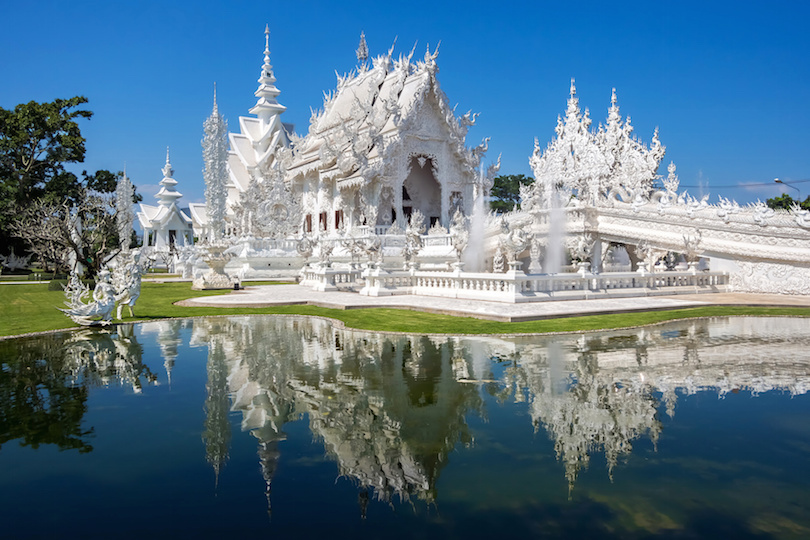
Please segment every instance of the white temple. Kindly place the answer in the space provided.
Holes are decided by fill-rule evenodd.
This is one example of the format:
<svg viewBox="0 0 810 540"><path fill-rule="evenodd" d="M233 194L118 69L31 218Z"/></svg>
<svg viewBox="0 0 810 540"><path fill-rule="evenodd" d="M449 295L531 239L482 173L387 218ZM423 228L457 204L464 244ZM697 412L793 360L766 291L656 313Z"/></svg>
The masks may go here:
<svg viewBox="0 0 810 540"><path fill-rule="evenodd" d="M456 207L470 214L477 184L488 191L495 169L482 183L478 171L488 141L472 149L465 146L466 129L475 123L475 114L455 115L437 81L436 51L426 53L422 61L413 61L413 53L394 59L392 49L368 63L364 39L358 52L359 67L349 75L338 78L337 88L325 97L323 110L312 114L308 134L301 138L292 133L292 126L279 120L286 108L277 101L280 92L276 87L269 54L269 30L265 29L266 41L255 106L249 111L256 117L239 117L240 133L229 133L230 150L227 161L229 175L227 233L276 238L309 233L317 235L360 226L375 227L380 233L395 223L404 230L409 216L418 209L430 222L447 227ZM192 211L204 221L204 212L198 208Z"/></svg>
<svg viewBox="0 0 810 540"><path fill-rule="evenodd" d="M637 139L629 118L621 118L614 88L605 122L594 129L587 109L581 110L572 79L565 115L559 118L554 138L544 149L536 140L530 163L537 181L521 190L522 209L498 216L482 209L500 164L483 167L488 138L476 147L466 147L466 136L477 115L456 115L437 81L437 51L428 49L422 60L414 60L414 52L394 58L393 49L369 61L365 39L361 36L357 70L338 78L336 89L326 94L322 111L313 112L307 134L299 137L280 119L284 110L270 62L269 29L265 29L264 57L251 115L239 118L239 132L227 134L228 152L222 147L227 127L216 106L205 126L207 204L189 206L197 238L224 237L229 273L240 277L301 276L303 284L324 291L342 288L372 295L417 294L512 302L581 297L626 296L726 290L810 294L810 211L775 211L760 202L745 207L721 197L716 205L680 190L674 164L669 165L666 179L657 173L665 152L656 130L649 145ZM173 192L166 185L159 196L164 211L142 205L141 222L164 231ZM171 244L166 232L155 232L154 246ZM363 255L368 259L362 272L356 263ZM215 226L209 212L225 217ZM411 223L410 216L424 217L425 223Z"/></svg>
<svg viewBox="0 0 810 540"><path fill-rule="evenodd" d="M174 251L176 247L184 246L193 244L193 234L192 221L186 212L178 207L178 201L183 195L176 190L177 181L173 177L173 171L169 158L169 152L167 148L166 162L162 170L164 176L160 183L161 187L155 197L158 201L158 205L154 206L141 203L137 217L144 231L144 245L159 251L164 250Z"/></svg>

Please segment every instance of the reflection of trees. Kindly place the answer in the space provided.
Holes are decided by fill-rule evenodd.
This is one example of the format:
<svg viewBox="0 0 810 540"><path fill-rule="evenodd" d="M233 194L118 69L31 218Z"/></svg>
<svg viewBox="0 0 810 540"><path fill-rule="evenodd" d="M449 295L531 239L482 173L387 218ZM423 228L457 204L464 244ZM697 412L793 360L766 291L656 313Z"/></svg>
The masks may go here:
<svg viewBox="0 0 810 540"><path fill-rule="evenodd" d="M142 349L129 326L119 326L120 333L99 332L88 329L62 334L54 334L0 342L0 444L19 438L22 445L36 448L41 444L55 444L61 449L76 449L82 452L92 451L92 446L86 442L94 430L82 430L81 423L87 408L86 401L90 387L109 384L113 381L130 384L136 392L141 390L143 379L152 383L156 378L142 361Z"/></svg>
<svg viewBox="0 0 810 540"><path fill-rule="evenodd" d="M19 438L21 445L36 448L41 444L56 444L60 450L76 449L82 452L91 452L93 447L86 442L94 430L83 430L81 426L82 419L87 409L86 401L89 389L84 385L74 385L67 364L68 360L63 347L63 335L52 334L33 338L0 341L0 445Z"/></svg>

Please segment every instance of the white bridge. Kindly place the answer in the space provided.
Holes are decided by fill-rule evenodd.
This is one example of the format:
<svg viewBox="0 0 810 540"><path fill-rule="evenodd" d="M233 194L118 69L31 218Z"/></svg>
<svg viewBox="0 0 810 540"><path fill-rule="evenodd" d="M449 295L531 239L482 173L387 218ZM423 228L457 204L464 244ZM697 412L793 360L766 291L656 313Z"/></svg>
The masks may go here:
<svg viewBox="0 0 810 540"><path fill-rule="evenodd" d="M598 271L601 265L601 256L610 244L625 246L631 259L637 265L647 257L654 261L668 252L674 252L708 259L710 270L729 273L728 287L730 291L793 294L810 294L810 218L808 211L796 209L789 211L771 209L760 203L743 207L721 199L719 206L682 198L680 202L664 193L657 192L646 201L639 197L629 204L613 198L597 206L576 206L563 209L565 235L569 240L578 238L592 245L591 267ZM549 235L551 211L514 212L506 217L510 223L523 224L542 242Z"/></svg>

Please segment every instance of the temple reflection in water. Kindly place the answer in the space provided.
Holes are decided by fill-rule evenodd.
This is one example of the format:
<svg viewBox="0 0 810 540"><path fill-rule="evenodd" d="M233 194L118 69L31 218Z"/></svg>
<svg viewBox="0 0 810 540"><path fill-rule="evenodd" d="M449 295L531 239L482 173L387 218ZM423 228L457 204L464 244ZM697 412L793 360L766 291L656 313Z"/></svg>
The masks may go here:
<svg viewBox="0 0 810 540"><path fill-rule="evenodd" d="M337 464L337 476L350 478L358 485L361 509L370 499L437 502L436 481L458 445L475 445L471 419L487 417L487 397L524 405L535 430L550 436L570 489L593 455L604 453L609 476L619 474L617 465L639 439L657 443L663 427L659 414L676 415L678 397L708 390L721 398L730 392L748 391L753 395L774 390L796 395L806 393L810 382L810 329L803 319L740 318L688 321L634 330L557 336L473 337L385 335L336 328L328 321L316 318L244 316L142 323L140 333L154 337L157 345L148 359L130 326L118 326L117 334L87 330L69 334L66 342L44 338L23 342L15 360L3 368L9 385L23 380L20 374L40 370L52 395L75 396L75 403L61 398L74 416L58 437L26 429L26 420L16 420L23 434L4 435L4 440L17 437L33 445L43 442L90 451L80 427L87 387L120 384L138 393L158 380L160 360L168 383L183 342L207 351L207 374L202 435L206 458L218 480L230 455L232 415L241 415L241 429L254 435L269 508L274 475L284 455L285 424L307 418L312 435L322 442L327 456ZM6 417L23 418L26 413L12 406ZM59 403L52 402L49 409L57 414ZM11 394L24 392L22 383Z"/></svg>
<svg viewBox="0 0 810 540"><path fill-rule="evenodd" d="M678 395L712 390L721 398L728 392L749 391L753 394L776 390L802 395L808 388L810 331L801 319L760 319L742 318L684 322L630 331L559 336L510 338L383 335L335 328L326 320L301 318L235 317L193 321L192 345L209 347L207 417L205 432L209 460L218 471L227 453L226 445L230 436L224 406L242 414L241 428L252 433L259 440L259 459L267 488L268 504L273 473L282 454L278 444L285 439L283 424L307 416L310 429L338 465L338 475L354 479L362 491L382 500L416 498L433 503L436 479L455 445L475 443L467 422L470 415L485 415L483 392L495 394L499 399L526 402L535 430L545 430L552 439L571 488L593 453L604 453L611 477L619 457L632 451L633 441L644 437L656 443L662 428L658 415L660 401L667 415L674 416Z"/></svg>

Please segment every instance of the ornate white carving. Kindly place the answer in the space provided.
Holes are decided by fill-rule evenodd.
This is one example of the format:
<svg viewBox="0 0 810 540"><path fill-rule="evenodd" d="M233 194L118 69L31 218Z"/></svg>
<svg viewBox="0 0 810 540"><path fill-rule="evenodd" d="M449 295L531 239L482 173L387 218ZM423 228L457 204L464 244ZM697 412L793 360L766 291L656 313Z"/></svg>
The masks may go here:
<svg viewBox="0 0 810 540"><path fill-rule="evenodd" d="M729 280L729 289L736 292L752 292L761 293L810 295L810 267L764 262L742 261L735 261L739 268L739 271L732 273Z"/></svg>
<svg viewBox="0 0 810 540"><path fill-rule="evenodd" d="M130 244L134 220L133 203L134 187L124 171L123 176L117 184L115 193L116 221L120 247L122 251L128 250Z"/></svg>
<svg viewBox="0 0 810 540"><path fill-rule="evenodd" d="M203 125L204 135L202 142L204 167L203 174L205 185L206 210L211 240L219 240L225 228L225 219L227 207L227 186L228 178L227 161L228 149L227 145L228 129L227 122L218 110L215 89L213 109L211 115L205 121Z"/></svg>
<svg viewBox="0 0 810 540"><path fill-rule="evenodd" d="M112 323L112 315L115 305L115 292L111 284L111 276L108 270L104 269L99 272L96 285L92 294L92 301L85 302L84 298L89 294L89 290L80 280L77 273L71 273L71 278L65 291L67 309L59 309L66 315L79 325L86 326L105 326Z"/></svg>
<svg viewBox="0 0 810 540"><path fill-rule="evenodd" d="M422 236L425 232L425 217L417 208L411 215L405 234L405 245L403 249L403 256L407 264L415 261L416 257L423 246Z"/></svg>
<svg viewBox="0 0 810 540"><path fill-rule="evenodd" d="M118 303L117 315L116 318L120 320L122 317L122 309L126 305L132 318L134 315L133 309L140 295L141 285L141 278L146 272L152 261L147 259L145 263L141 263L141 253L138 249L130 253L124 253L121 261L112 274L112 284L116 293L115 299Z"/></svg>
<svg viewBox="0 0 810 540"><path fill-rule="evenodd" d="M461 211L457 209L450 225L450 232L452 245L455 252L457 262L459 262L463 253L467 246L469 239L469 230L468 219L463 215Z"/></svg>

